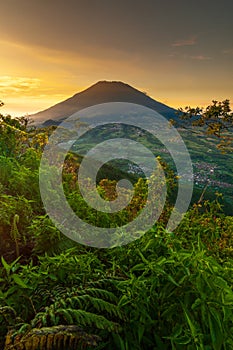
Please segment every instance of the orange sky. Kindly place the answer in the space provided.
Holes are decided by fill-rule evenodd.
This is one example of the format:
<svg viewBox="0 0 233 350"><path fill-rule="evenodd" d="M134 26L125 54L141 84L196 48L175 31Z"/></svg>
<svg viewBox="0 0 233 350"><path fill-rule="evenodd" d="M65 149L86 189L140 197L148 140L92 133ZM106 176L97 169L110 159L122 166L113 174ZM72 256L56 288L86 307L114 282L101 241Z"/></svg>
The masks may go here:
<svg viewBox="0 0 233 350"><path fill-rule="evenodd" d="M0 77L0 98L5 104L0 113L9 113L13 115L23 115L42 110L77 93L100 80L113 80L122 81L148 93L151 97L173 107L207 105L213 100L233 99L233 48L232 41L233 27L230 15L233 10L232 2L227 0L221 2L213 1L210 15L208 1L197 2L195 7L182 0L178 1L176 6L167 0L162 2L149 0L142 5L142 1L133 1L129 0L112 3L94 0L79 1L69 0L65 3L41 0L9 0L0 6L2 18L0 25L1 36ZM193 16L186 18L192 6ZM219 20L219 11L221 11L221 19ZM203 4L200 12L199 4Z"/></svg>

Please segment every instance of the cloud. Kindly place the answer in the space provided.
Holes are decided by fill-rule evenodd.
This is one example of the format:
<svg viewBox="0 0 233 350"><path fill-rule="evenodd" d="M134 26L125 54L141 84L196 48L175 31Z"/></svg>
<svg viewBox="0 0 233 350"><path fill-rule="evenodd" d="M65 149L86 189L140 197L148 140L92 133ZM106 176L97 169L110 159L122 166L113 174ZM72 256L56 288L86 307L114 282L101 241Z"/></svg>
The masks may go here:
<svg viewBox="0 0 233 350"><path fill-rule="evenodd" d="M194 56L190 56L191 59L196 60L203 61L207 60L211 60L212 58L213 57L202 55L198 55Z"/></svg>
<svg viewBox="0 0 233 350"><path fill-rule="evenodd" d="M4 76L0 76L0 93L3 94L15 93L19 93L23 92L24 93L28 93L34 90L39 88L40 84L40 79L34 78L22 77Z"/></svg>
<svg viewBox="0 0 233 350"><path fill-rule="evenodd" d="M188 60L193 59L191 60L201 61L205 61L212 60L213 58L209 56L203 54L193 55L188 55L187 53L173 52L169 55L170 58L174 58Z"/></svg>
<svg viewBox="0 0 233 350"><path fill-rule="evenodd" d="M229 49L225 49L223 52L223 54L228 55L233 55L233 48Z"/></svg>
<svg viewBox="0 0 233 350"><path fill-rule="evenodd" d="M192 37L191 38L184 40L180 40L176 41L171 45L174 47L192 46L196 44L196 37Z"/></svg>

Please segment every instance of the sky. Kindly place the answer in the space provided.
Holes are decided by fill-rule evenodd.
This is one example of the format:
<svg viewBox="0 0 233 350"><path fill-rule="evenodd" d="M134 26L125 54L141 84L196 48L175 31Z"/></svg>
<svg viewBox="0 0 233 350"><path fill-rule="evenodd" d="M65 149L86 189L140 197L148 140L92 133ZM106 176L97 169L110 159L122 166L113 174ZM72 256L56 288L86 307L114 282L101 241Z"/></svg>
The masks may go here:
<svg viewBox="0 0 233 350"><path fill-rule="evenodd" d="M1 47L0 64L0 98L5 104L0 113L7 113L17 116L28 114L45 109L83 90L100 80L111 80L122 81L142 91L146 91L150 97L173 107L198 106L206 106L213 100L233 99L233 0L198 0L194 1L180 0L66 0L0 0L1 17L0 26L0 43Z"/></svg>

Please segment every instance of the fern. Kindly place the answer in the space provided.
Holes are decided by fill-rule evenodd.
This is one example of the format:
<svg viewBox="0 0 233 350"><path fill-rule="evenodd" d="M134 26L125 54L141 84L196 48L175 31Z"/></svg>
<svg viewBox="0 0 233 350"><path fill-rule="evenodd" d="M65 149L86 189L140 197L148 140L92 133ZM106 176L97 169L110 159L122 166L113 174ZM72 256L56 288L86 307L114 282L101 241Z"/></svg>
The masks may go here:
<svg viewBox="0 0 233 350"><path fill-rule="evenodd" d="M80 293L86 293L94 297L99 298L104 298L106 300L113 302L117 302L118 299L114 293L108 290L99 288L85 288L85 290L80 290ZM96 285L98 285L97 282Z"/></svg>
<svg viewBox="0 0 233 350"><path fill-rule="evenodd" d="M106 330L110 332L117 331L119 330L119 325L111 321L110 321L103 316L82 310L72 309L68 308L70 309L58 309L57 312L58 315L62 315L66 320L67 321L73 321L70 323L76 323L80 326L89 327L94 327L98 329Z"/></svg>
<svg viewBox="0 0 233 350"><path fill-rule="evenodd" d="M100 298L91 297L90 295L86 294L87 295L78 296L67 299L67 300L71 305L73 307L77 307L82 308L84 304L85 308L87 308L92 306L95 310L99 312L103 312L108 314L111 316L115 316L121 318L122 318L122 315L116 305L113 304Z"/></svg>
<svg viewBox="0 0 233 350"><path fill-rule="evenodd" d="M74 325L66 326L61 325L57 326L51 327L46 327L39 329L33 329L25 334L18 334L15 336L12 331L8 332L6 339L5 346L4 350L54 350L52 349L61 350L72 350L85 349L88 347L96 347L100 341L100 337L86 333L81 328Z"/></svg>
<svg viewBox="0 0 233 350"><path fill-rule="evenodd" d="M48 307L45 307L44 311L39 312L32 321L32 327L41 326L49 326L58 325L58 321L67 324L72 324L76 323L81 326L90 326L99 329L104 329L110 332L114 330L117 331L119 327L118 323L112 320L107 318L107 314L111 318L119 319L123 319L123 313L119 310L118 306L102 299L98 298L91 297L90 295L70 296L67 292L68 296L64 299L60 297L52 304Z"/></svg>

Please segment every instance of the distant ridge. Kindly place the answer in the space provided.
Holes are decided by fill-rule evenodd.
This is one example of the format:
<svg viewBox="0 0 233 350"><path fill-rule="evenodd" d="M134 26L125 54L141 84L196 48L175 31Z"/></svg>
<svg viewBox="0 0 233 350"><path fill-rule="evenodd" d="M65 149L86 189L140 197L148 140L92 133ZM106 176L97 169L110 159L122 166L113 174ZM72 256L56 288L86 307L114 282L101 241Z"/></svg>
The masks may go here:
<svg viewBox="0 0 233 350"><path fill-rule="evenodd" d="M158 112L168 119L172 118L176 118L176 110L151 98L144 93L127 84L120 81L99 81L83 91L78 93L71 97L45 110L39 112L30 116L37 123L43 123L44 125L59 124L64 119L84 108L97 104L109 102L127 102L139 104L150 108Z"/></svg>

